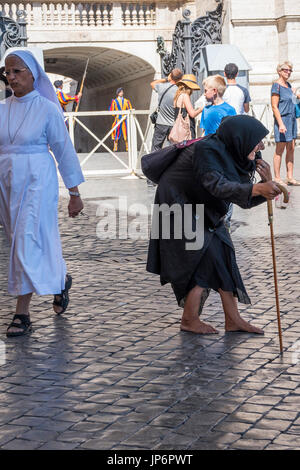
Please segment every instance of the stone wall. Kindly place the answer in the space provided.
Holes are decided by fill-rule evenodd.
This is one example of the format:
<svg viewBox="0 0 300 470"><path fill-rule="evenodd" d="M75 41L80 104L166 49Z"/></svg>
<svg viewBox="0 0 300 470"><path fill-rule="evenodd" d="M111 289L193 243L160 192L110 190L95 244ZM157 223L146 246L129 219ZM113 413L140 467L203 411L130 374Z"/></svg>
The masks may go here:
<svg viewBox="0 0 300 470"><path fill-rule="evenodd" d="M206 14L206 12L215 10L219 2L220 1L214 0L196 0L196 12L197 18L201 16L205 16Z"/></svg>
<svg viewBox="0 0 300 470"><path fill-rule="evenodd" d="M276 71L277 64L289 59L294 65L294 71L291 77L292 86L300 86L300 58L299 54L300 32L300 0L252 0L251 2L238 0L224 0L224 18L222 34L223 43L235 44L239 48L252 68L249 75L250 81L250 91L252 99L269 101L270 97L270 91L271 83L278 78ZM213 9L217 6L218 2L214 0L201 1L196 0L197 12L203 13L203 9Z"/></svg>

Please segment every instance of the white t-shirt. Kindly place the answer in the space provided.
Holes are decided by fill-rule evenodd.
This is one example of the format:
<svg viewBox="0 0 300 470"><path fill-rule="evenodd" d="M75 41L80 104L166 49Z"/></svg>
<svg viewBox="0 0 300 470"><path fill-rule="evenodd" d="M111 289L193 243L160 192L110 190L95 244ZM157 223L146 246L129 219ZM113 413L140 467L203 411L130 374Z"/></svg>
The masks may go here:
<svg viewBox="0 0 300 470"><path fill-rule="evenodd" d="M208 103L206 99L204 94L203 93L194 104L194 108L197 109L202 106L205 107ZM299 91L300 93L300 90Z"/></svg>
<svg viewBox="0 0 300 470"><path fill-rule="evenodd" d="M223 96L223 100L230 105L235 108L237 114L245 114L244 107L244 103L249 103L251 100L248 90L244 87L238 84L229 84L231 85L227 85L227 87Z"/></svg>

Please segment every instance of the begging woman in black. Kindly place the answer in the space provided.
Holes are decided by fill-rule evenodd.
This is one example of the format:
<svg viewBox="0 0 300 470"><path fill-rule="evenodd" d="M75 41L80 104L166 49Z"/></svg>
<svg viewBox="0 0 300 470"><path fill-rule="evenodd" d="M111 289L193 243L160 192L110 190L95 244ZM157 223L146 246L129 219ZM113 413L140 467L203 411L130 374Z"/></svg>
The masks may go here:
<svg viewBox="0 0 300 470"><path fill-rule="evenodd" d="M178 236L178 216L169 217L174 221L170 237L163 236L165 216L160 210L159 217L153 217L153 222L148 254L147 270L160 275L162 285L170 282L178 302L184 309L181 324L182 330L200 334L218 333L213 327L199 320L199 310L208 289L213 289L220 293L225 316L225 331L243 331L263 334L262 330L250 324L241 318L238 310L236 298L246 304L250 302L236 263L234 247L230 235L224 225L223 220L230 202L237 204L243 208L250 208L276 197L281 191L273 181L269 165L261 159L256 168L262 179L260 183L254 185L251 181L255 168L255 152L264 148L262 141L269 131L255 118L245 115L224 118L216 134L211 135L183 150L172 164L164 171L160 177L155 199L155 209L177 204L185 211L188 206L193 208L192 224L194 232L198 215L196 211L197 204L204 204L204 241L201 248L187 250L187 243L191 242L190 237L186 237L183 214L181 222L181 237ZM158 221L158 227L153 225ZM153 236L154 231L158 236Z"/></svg>

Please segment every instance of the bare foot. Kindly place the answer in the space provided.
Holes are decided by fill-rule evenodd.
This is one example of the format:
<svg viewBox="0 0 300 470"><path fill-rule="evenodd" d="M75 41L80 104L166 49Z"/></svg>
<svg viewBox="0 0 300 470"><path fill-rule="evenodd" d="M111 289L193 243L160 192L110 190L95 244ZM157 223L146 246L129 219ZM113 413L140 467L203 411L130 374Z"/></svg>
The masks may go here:
<svg viewBox="0 0 300 470"><path fill-rule="evenodd" d="M234 321L227 319L226 318L225 325L225 331L230 332L246 332L264 335L264 331L261 329L252 325L241 318L239 318Z"/></svg>
<svg viewBox="0 0 300 470"><path fill-rule="evenodd" d="M182 318L181 323L181 331L191 332L197 334L217 334L218 330L214 329L211 325L205 323L198 318L191 320L187 320Z"/></svg>

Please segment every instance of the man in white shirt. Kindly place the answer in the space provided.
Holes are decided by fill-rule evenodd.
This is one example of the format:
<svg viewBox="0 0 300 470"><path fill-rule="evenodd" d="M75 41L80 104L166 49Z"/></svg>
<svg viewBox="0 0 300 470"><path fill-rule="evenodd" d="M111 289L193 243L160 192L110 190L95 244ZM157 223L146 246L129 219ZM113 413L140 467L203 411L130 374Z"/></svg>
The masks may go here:
<svg viewBox="0 0 300 470"><path fill-rule="evenodd" d="M238 68L236 64L232 63L228 63L224 69L224 74L226 78L227 82L227 88L223 96L223 100L235 108L237 114L244 114L249 112L249 103L251 100L248 89L236 83L236 77L238 74Z"/></svg>

